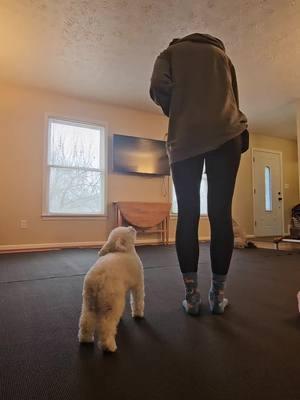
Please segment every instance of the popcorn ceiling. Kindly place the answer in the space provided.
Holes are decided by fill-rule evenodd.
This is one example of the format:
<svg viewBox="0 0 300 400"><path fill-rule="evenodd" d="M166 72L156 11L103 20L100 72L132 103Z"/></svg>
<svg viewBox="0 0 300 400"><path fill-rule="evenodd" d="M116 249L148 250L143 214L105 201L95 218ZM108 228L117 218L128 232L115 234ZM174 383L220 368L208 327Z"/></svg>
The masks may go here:
<svg viewBox="0 0 300 400"><path fill-rule="evenodd" d="M292 138L295 125L291 106L300 96L300 0L184 0L156 0L152 1L134 0L0 0L0 34L3 40L0 57L0 79L53 90L69 94L150 111L160 112L148 98L149 81L155 57L166 47L172 38L195 32L210 33L222 39L237 71L240 93L241 108L249 115L252 126L261 129L273 123L275 129L284 125Z"/></svg>

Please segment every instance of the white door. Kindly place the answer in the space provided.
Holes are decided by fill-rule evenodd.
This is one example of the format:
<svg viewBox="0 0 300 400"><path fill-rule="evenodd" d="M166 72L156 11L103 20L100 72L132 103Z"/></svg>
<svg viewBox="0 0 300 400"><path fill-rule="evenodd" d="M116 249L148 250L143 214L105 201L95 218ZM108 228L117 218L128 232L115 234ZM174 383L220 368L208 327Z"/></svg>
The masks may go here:
<svg viewBox="0 0 300 400"><path fill-rule="evenodd" d="M281 154L279 153L254 149L253 152L253 169L254 213L254 230L255 236L274 236L283 234L283 204L281 174Z"/></svg>

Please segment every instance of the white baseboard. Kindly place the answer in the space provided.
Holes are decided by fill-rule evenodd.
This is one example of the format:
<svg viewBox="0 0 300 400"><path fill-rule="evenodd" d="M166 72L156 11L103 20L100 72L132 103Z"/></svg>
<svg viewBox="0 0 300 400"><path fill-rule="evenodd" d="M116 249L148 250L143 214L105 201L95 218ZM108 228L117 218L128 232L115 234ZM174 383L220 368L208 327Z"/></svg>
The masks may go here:
<svg viewBox="0 0 300 400"><path fill-rule="evenodd" d="M29 244L7 245L0 245L0 253L17 252L43 251L54 250L59 250L65 248L82 248L95 247L99 248L106 242L101 241L93 242L78 242L56 243L49 243Z"/></svg>
<svg viewBox="0 0 300 400"><path fill-rule="evenodd" d="M6 253L29 252L34 252L59 250L63 249L72 248L100 248L106 241L91 241L89 242L75 242L53 243L48 243L28 244L6 245L0 245L0 254ZM135 242L137 246L142 245L155 245L160 244L160 240L150 239L139 239ZM210 240L210 237L200 237L198 241L205 241ZM175 244L175 238L169 238L169 244Z"/></svg>
<svg viewBox="0 0 300 400"><path fill-rule="evenodd" d="M210 236L201 236L199 239L200 243L202 241L210 241Z"/></svg>
<svg viewBox="0 0 300 400"><path fill-rule="evenodd" d="M257 236L253 235L246 235L247 238L254 238ZM288 232L284 232L283 234L284 236L288 236L290 234ZM279 234L278 237L280 236Z"/></svg>
<svg viewBox="0 0 300 400"><path fill-rule="evenodd" d="M70 248L101 248L106 241L92 241L90 242L75 242L53 243L26 244L10 245L0 245L0 253L28 252L43 251L58 250ZM143 239L136 240L136 245L158 244L159 241Z"/></svg>

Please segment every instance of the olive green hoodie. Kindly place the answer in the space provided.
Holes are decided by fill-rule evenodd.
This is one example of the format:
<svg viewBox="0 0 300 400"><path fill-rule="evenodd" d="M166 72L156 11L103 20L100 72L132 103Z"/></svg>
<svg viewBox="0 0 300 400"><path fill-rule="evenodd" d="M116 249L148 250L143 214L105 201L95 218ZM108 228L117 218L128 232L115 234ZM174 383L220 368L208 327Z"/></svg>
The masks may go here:
<svg viewBox="0 0 300 400"><path fill-rule="evenodd" d="M195 33L180 39L174 39L166 50L161 53L156 60L151 80L150 94L153 101L161 107L165 115L169 116L169 124L167 144L167 152L171 163L179 161L216 149L227 141L241 134L247 127L247 118L239 109L238 91L235 70L229 58L226 54L224 44L218 39L206 34Z"/></svg>

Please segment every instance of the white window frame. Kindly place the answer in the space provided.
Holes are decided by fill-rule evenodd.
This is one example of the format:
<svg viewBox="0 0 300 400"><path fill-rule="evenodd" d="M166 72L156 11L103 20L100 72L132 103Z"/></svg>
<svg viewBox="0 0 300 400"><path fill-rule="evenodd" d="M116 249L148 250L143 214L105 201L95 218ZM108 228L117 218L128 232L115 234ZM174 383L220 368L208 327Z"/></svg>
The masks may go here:
<svg viewBox="0 0 300 400"><path fill-rule="evenodd" d="M107 219L107 187L108 175L107 152L107 136L108 128L107 123L93 120L93 121L82 118L78 119L73 117L62 116L55 114L56 115L45 113L45 127L44 148L43 171L44 169L43 184L43 194L42 217L45 219L95 219L103 218ZM103 187L104 192L103 196L104 208L103 213L87 213L89 214L81 213L55 213L49 212L49 183L50 167L60 167L62 166L50 165L48 161L49 153L50 125L51 121L55 121L75 126L81 126L94 128L97 127L102 129L103 133L100 138L100 156L103 160L103 169L86 168L82 167L81 169L99 171L103 173L104 182ZM62 167L67 168L73 169L73 167Z"/></svg>
<svg viewBox="0 0 300 400"><path fill-rule="evenodd" d="M176 191L174 190L173 192L174 184L172 178L170 180L170 188L169 188L171 195L171 209L170 214L171 218L177 218L178 214L179 213L173 212L173 206L174 202L173 193ZM201 206L200 208L200 218L205 219L209 218L208 217L208 214L201 213ZM207 178L206 172L203 172L202 176L205 175L206 175ZM201 181L202 183L202 180ZM200 192L200 189L199 190Z"/></svg>

